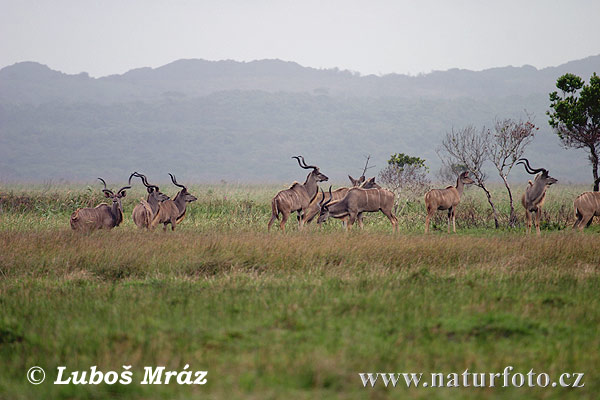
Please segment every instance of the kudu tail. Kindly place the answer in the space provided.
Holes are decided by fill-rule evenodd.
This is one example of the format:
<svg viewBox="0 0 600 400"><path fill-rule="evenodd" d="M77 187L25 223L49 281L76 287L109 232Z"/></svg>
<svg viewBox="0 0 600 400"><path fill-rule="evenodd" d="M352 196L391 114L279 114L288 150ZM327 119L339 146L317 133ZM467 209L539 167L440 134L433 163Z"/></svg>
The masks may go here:
<svg viewBox="0 0 600 400"><path fill-rule="evenodd" d="M80 219L78 214L80 209L78 209L72 213L70 219L70 225L72 229L76 229L77 227L77 225Z"/></svg>
<svg viewBox="0 0 600 400"><path fill-rule="evenodd" d="M274 197L271 203L272 209L272 217L277 218L275 219L279 220L279 212L277 204L277 199L275 198Z"/></svg>

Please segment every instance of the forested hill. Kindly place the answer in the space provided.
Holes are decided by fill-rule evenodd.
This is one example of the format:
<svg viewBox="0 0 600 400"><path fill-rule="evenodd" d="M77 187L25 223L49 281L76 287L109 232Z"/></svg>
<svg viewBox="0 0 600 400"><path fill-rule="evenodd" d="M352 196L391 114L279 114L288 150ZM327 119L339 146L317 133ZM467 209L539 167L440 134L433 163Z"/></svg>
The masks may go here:
<svg viewBox="0 0 600 400"><path fill-rule="evenodd" d="M347 173L359 174L364 154L371 154L379 170L391 153L401 152L425 158L433 171L440 165L435 150L445 132L468 125L491 126L495 118L522 117L525 110L534 114L540 130L527 155L538 165L545 164L559 180L588 181L590 173L584 151L563 150L547 125L548 93L553 90L556 78L569 71L588 80L593 71L600 71L600 55L554 67L538 70L530 66L496 68L483 71L452 70L415 76L395 75L363 76L347 71L306 68L291 62L267 60L244 63L231 61L180 60L158 68L139 68L120 75L92 78L85 73L68 75L34 62L19 63L0 70L0 180L92 180L99 175L122 180L127 173L136 169L164 180L167 172L175 172L181 181L284 181L304 179L304 174L290 157L300 153L334 179L343 179Z"/></svg>

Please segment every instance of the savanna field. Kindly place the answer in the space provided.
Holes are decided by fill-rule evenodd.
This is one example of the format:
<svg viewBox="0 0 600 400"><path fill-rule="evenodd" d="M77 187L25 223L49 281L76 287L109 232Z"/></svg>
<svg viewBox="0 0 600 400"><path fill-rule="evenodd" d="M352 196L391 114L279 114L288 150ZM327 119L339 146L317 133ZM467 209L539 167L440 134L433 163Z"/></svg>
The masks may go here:
<svg viewBox="0 0 600 400"><path fill-rule="evenodd" d="M574 198L589 187L561 184L549 188L543 215L541 237L525 235L520 197L525 184L514 187L519 226L507 229L508 201L502 186L492 188L502 226L497 231L483 192L473 187L466 190L456 213L457 234L446 234L446 213L437 213L430 235L424 235L425 209L423 202L406 205L399 216L399 234L395 234L383 214L365 214L365 229L345 234L339 221L331 219L321 230L314 223L299 233L294 214L287 223L288 232L267 231L271 198L287 185L199 185L187 187L199 199L188 206L187 215L176 231L140 231L131 221L131 211L146 192L139 183L123 198L124 222L116 229L85 234L71 231L68 216L79 207L94 206L105 200L97 186L53 184L30 186L10 184L0 188L0 399L206 398L219 399L360 399L409 398L414 399L485 398L597 399L600 391L600 227L596 222L582 233L572 232ZM452 388L363 386L358 372L417 372L427 381L431 373L501 373L507 365L515 367L512 373L546 372L554 382L563 373L584 373L584 388L536 387ZM123 372L123 365L132 365L133 381L130 385L53 385L59 365L70 371L89 371L94 364L99 370ZM208 370L206 385L140 385L146 366L166 366L168 370L181 371L187 363L190 370ZM27 382L26 373L34 365L46 370L46 381L36 386ZM163 185L163 192L173 196L176 188Z"/></svg>

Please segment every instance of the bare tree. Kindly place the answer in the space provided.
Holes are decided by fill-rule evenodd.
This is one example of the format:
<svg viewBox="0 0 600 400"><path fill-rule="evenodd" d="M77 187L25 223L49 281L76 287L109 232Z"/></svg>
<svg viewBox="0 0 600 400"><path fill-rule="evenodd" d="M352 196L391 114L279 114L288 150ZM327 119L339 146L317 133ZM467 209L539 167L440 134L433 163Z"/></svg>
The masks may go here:
<svg viewBox="0 0 600 400"><path fill-rule="evenodd" d="M517 220L515 212L512 193L507 177L514 165L523 155L525 148L534 138L535 131L539 129L531 122L531 118L528 114L528 119L525 123L522 120L516 121L512 119L496 120L493 130L487 130L486 147L487 154L490 160L495 166L499 175L503 181L508 193L510 206L509 227L515 227Z"/></svg>
<svg viewBox="0 0 600 400"><path fill-rule="evenodd" d="M485 127L480 133L471 125L459 130L448 132L442 142L442 144L437 153L445 166L450 166L454 164L464 165L472 174L475 181L475 185L479 187L485 192L488 202L492 209L496 228L499 227L498 217L496 208L493 202L491 194L485 185L487 177L481 168L487 157L487 137Z"/></svg>
<svg viewBox="0 0 600 400"><path fill-rule="evenodd" d="M419 201L422 197L430 188L430 181L427 176L428 169L425 164L425 160L418 157L412 157L402 153L392 155L388 161L388 165L379 173L379 180L391 191L397 196L397 203L394 209L399 216L409 202ZM400 210L397 209L401 206Z"/></svg>

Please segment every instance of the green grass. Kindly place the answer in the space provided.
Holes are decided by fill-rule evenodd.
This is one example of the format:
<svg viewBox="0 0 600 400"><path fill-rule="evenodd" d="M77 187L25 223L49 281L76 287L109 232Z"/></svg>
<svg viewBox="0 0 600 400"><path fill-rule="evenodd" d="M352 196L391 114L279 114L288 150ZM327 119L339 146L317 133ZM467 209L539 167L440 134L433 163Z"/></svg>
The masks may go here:
<svg viewBox="0 0 600 400"><path fill-rule="evenodd" d="M345 235L337 221L323 228L297 232L290 219L288 233L266 233L270 197L281 188L204 186L190 188L199 198L175 233L137 231L130 219L131 207L143 192L134 192L125 199L125 224L111 231L82 235L68 229L68 218L73 207L102 200L97 194L80 187L23 190L9 187L2 190L0 233L0 399L201 398L345 398L554 398L595 399L600 388L598 370L600 363L600 258L596 226L582 234L547 224L541 238L524 236L523 229L492 230L483 198L473 189L466 194L465 211L471 201L475 217L472 223L457 218L460 234L447 236L443 216L438 222L438 232L424 236L420 205L416 205L401 217L401 232L395 236L385 218L368 216L366 230ZM510 364L518 372L547 372L554 381L563 372L585 372L585 388L513 388L407 389L363 388L357 372L458 372L500 372ZM87 370L93 365L106 372L131 364L134 375L132 385L53 385L57 366L63 365L70 371ZM181 370L186 363L193 370L209 370L207 385L201 386L139 386L145 366L165 365L168 369ZM548 218L556 217L580 188L567 187L548 200ZM46 369L47 381L36 387L24 379L28 369L36 364Z"/></svg>

